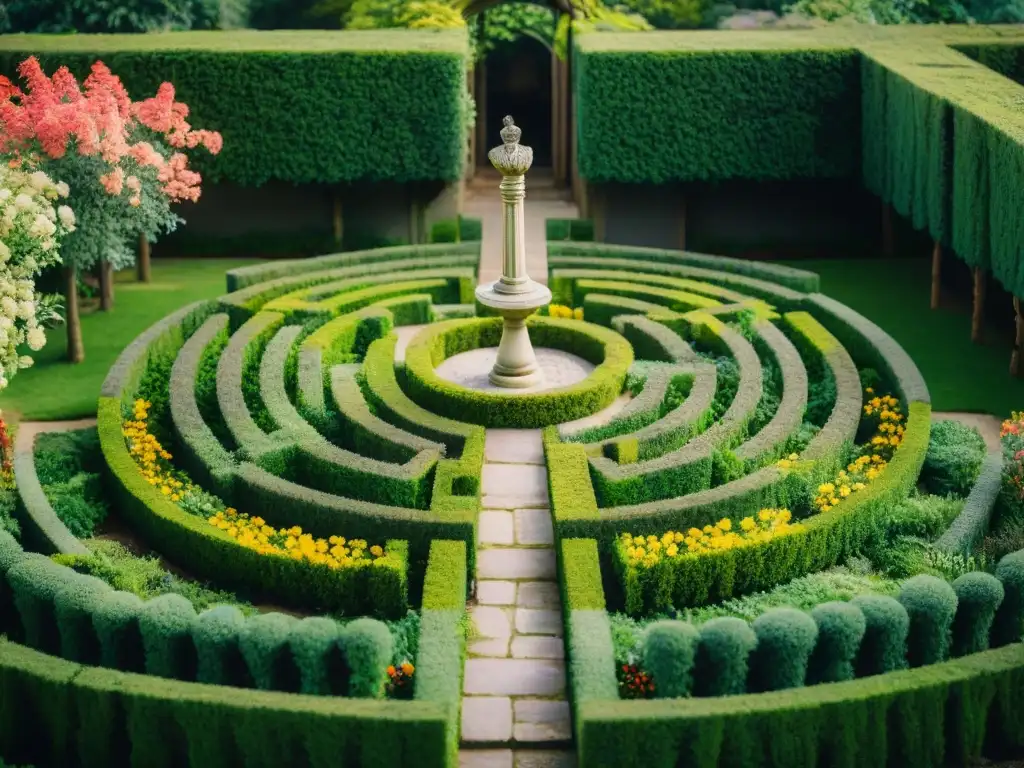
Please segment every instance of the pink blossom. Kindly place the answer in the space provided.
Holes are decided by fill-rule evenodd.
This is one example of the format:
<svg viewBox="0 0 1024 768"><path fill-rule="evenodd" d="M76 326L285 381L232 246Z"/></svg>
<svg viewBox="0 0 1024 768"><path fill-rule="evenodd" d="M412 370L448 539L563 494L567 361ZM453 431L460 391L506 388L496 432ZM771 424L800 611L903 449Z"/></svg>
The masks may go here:
<svg viewBox="0 0 1024 768"><path fill-rule="evenodd" d="M125 177L124 170L117 166L115 169L108 173L101 176L99 180L102 185L109 195L115 196L121 194L124 185Z"/></svg>

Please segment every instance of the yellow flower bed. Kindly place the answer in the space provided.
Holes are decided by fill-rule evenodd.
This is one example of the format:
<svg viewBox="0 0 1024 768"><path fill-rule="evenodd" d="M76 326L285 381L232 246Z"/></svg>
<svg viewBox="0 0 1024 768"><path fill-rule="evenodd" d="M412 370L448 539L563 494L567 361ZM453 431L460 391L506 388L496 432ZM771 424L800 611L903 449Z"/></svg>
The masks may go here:
<svg viewBox="0 0 1024 768"><path fill-rule="evenodd" d="M732 549L768 541L778 536L799 531L803 526L791 522L792 516L788 509L761 509L757 515L743 518L736 527L729 518L722 519L714 525L707 525L702 528L690 528L687 532L669 531L660 536L621 534L618 543L625 564L632 567L653 567L663 560L711 551Z"/></svg>
<svg viewBox="0 0 1024 768"><path fill-rule="evenodd" d="M286 557L336 569L383 563L386 554L380 545L368 546L366 541L358 539L348 540L339 536L332 536L328 539L315 538L298 527L275 529L259 517L251 517L232 508L226 508L206 518L210 524L226 533L241 545L262 554ZM146 480L171 501L181 506L185 495L202 491L186 475L171 464L172 456L150 432L148 424L150 402L138 398L133 405L132 418L123 421L122 430L128 449Z"/></svg>
<svg viewBox="0 0 1024 768"><path fill-rule="evenodd" d="M826 512L853 494L865 488L882 474L896 449L901 445L905 429L903 422L905 418L898 399L890 395L877 396L871 388L867 388L864 393L870 397L863 407L863 415L877 420L875 432L867 446L870 451L858 457L837 474L833 480L819 485L813 506L816 512ZM799 464L798 454L791 454L775 463L781 469L792 469Z"/></svg>
<svg viewBox="0 0 1024 768"><path fill-rule="evenodd" d="M261 518L239 513L230 507L211 516L208 520L211 525L224 531L241 545L262 554L286 557L336 569L378 563L386 556L383 548L377 545L368 546L366 541L359 539L347 540L343 537L315 538L298 527L276 529L269 525Z"/></svg>
<svg viewBox="0 0 1024 768"><path fill-rule="evenodd" d="M555 318L562 318L579 320L583 320L583 308L572 308L567 306L555 304L551 304L548 308L548 316Z"/></svg>

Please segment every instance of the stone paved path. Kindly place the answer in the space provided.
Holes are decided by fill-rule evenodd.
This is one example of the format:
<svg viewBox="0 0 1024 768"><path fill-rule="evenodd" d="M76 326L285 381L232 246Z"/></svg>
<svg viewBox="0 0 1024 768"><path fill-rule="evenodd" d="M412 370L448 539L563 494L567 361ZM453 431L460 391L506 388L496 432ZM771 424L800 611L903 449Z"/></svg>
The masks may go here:
<svg viewBox="0 0 1024 768"><path fill-rule="evenodd" d="M462 766L469 768L533 768L570 766L571 753L549 752L552 747L571 745L572 737L569 706L566 696L562 611L557 582L553 531L540 430L495 430L487 430L482 483L483 504L479 522L475 601L469 607L476 631L468 647L462 706Z"/></svg>

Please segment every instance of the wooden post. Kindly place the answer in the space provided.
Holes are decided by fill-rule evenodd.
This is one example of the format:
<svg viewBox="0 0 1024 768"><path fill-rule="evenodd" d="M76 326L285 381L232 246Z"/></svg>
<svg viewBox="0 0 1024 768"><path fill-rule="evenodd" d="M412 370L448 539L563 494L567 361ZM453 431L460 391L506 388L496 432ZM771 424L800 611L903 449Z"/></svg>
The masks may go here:
<svg viewBox="0 0 1024 768"><path fill-rule="evenodd" d="M333 198L332 231L335 244L340 250L342 246L344 233L343 210L343 205L341 195L339 191L335 188Z"/></svg>
<svg viewBox="0 0 1024 768"><path fill-rule="evenodd" d="M151 280L151 257L150 244L145 233L140 233L139 239L136 265L137 269L137 281L148 284Z"/></svg>
<svg viewBox="0 0 1024 768"><path fill-rule="evenodd" d="M1021 372L1020 362L1022 349L1024 346L1024 316L1021 312L1021 307L1020 300L1016 295L1013 299L1013 305L1015 313L1015 339L1014 348L1011 356L1010 371L1011 375L1016 376L1020 376Z"/></svg>
<svg viewBox="0 0 1024 768"><path fill-rule="evenodd" d="M980 268L976 267L973 272L973 306L971 336L972 341L979 344L983 339L984 317L984 306L987 282L987 277L984 271Z"/></svg>
<svg viewBox="0 0 1024 768"><path fill-rule="evenodd" d="M111 263L107 260L102 260L99 265L100 299L100 307L101 311L108 311L113 308L114 298L113 271Z"/></svg>
<svg viewBox="0 0 1024 768"><path fill-rule="evenodd" d="M882 212L882 250L884 256L894 256L894 241L892 209L891 205L887 203L883 203Z"/></svg>
<svg viewBox="0 0 1024 768"><path fill-rule="evenodd" d="M72 265L64 268L65 286L65 304L67 335L67 357L70 362L75 364L83 362L85 357L79 309L76 270Z"/></svg>
<svg viewBox="0 0 1024 768"><path fill-rule="evenodd" d="M942 250L941 243L935 240L932 253L931 292L931 299L930 303L931 309L935 310L939 307L941 294L941 280Z"/></svg>

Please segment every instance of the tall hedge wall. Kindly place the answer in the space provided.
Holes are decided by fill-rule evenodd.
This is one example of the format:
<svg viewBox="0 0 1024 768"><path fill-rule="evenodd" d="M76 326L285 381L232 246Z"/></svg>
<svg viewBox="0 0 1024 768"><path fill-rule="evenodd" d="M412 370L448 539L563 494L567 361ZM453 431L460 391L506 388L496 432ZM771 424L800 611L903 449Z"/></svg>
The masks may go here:
<svg viewBox="0 0 1024 768"><path fill-rule="evenodd" d="M197 166L209 180L256 186L273 179L299 183L332 183L358 181L454 181L462 176L465 142L467 40L461 32L387 30L383 32L197 32L142 35L0 36L0 73L15 77L18 63L29 55L37 55L47 73L64 64L81 77L95 60L102 59L123 81L136 100L153 95L161 82L172 80L180 100L188 104L193 125L222 132L225 148L216 158L197 157Z"/></svg>

